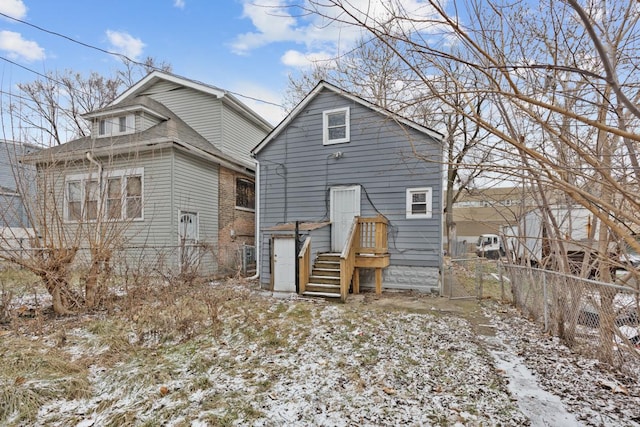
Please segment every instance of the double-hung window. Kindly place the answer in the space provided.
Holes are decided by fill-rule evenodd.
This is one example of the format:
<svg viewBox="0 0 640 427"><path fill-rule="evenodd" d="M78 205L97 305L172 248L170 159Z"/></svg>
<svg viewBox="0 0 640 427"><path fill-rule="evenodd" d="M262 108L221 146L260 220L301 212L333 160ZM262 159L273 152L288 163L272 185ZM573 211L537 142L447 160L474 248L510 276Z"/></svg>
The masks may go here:
<svg viewBox="0 0 640 427"><path fill-rule="evenodd" d="M98 136L103 137L114 136L133 133L135 130L135 116L132 114L126 114L124 115L99 119L98 122Z"/></svg>
<svg viewBox="0 0 640 427"><path fill-rule="evenodd" d="M328 145L332 144L345 143L350 141L350 110L348 106L344 108L336 109L325 111L323 113L323 144Z"/></svg>
<svg viewBox="0 0 640 427"><path fill-rule="evenodd" d="M101 181L96 174L75 175L67 176L66 181L65 208L65 220L70 221L95 221L100 219L115 220L135 220L143 218L143 168L128 170L121 170L105 172Z"/></svg>
<svg viewBox="0 0 640 427"><path fill-rule="evenodd" d="M408 188L406 191L406 218L432 218L432 189L429 187L423 187L421 188Z"/></svg>

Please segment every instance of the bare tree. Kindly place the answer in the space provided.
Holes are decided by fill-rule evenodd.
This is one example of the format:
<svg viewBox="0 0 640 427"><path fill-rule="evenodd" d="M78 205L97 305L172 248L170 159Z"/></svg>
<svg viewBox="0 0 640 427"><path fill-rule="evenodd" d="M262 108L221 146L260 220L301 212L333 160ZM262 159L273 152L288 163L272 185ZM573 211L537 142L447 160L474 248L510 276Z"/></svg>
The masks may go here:
<svg viewBox="0 0 640 427"><path fill-rule="evenodd" d="M26 166L18 167L19 156L13 153L14 177L18 193L24 201L20 224L13 228L4 228L0 238L0 258L26 268L39 276L52 298L54 312L64 314L80 309L91 309L97 307L105 297L104 283L110 274L113 252L124 244L123 236L131 221L113 221L113 209L124 209L123 179L108 178L105 171L116 160L107 148L98 159L83 154L71 158L63 151L49 151L48 158L35 153L23 158ZM117 72L114 77L105 77L93 72L87 78L75 72L51 73L41 79L18 85L21 92L9 100L12 123L4 123L5 135L8 127L23 141L42 147L56 147L71 139L90 137L90 125L81 117L85 114L106 107L117 97L118 93L132 83L132 79L157 67L150 57L144 64L126 63L124 71ZM81 171L90 177L77 188L65 181L65 175L74 170ZM30 249L26 251L15 251L18 230L27 230L30 240ZM80 291L71 282L72 274L81 263L87 266L80 275L83 285ZM7 218L14 206L3 204L0 218ZM136 182L127 180L127 189ZM163 63L162 68L167 71L171 67ZM133 157L128 163L136 162Z"/></svg>
<svg viewBox="0 0 640 427"><path fill-rule="evenodd" d="M540 208L550 213L551 194L561 194L563 202L587 208L594 216L592 241L585 252L582 275L595 268L600 279L610 281L610 270L619 260L611 256L612 248L629 247L640 253L640 244L634 235L640 230L639 172L636 145L640 140L640 114L637 107L640 91L638 68L640 45L636 0L585 2L544 0L534 5L502 0L427 1L420 10L408 11L400 0L381 2L381 9L358 9L358 4L344 0L309 0L308 11L340 23L358 26L393 50L425 87L433 86L434 76L451 82L448 92L430 91L438 100L450 108L451 113L461 115L489 134L487 142L501 141L491 151L500 150L501 157L496 168L537 195ZM572 268L561 238L553 239L555 265L568 273ZM606 360L612 359L610 340L604 339L601 357ZM611 310L612 296L600 300L603 312ZM462 103L452 102L452 92L462 99ZM476 109L478 98L482 99L482 108Z"/></svg>

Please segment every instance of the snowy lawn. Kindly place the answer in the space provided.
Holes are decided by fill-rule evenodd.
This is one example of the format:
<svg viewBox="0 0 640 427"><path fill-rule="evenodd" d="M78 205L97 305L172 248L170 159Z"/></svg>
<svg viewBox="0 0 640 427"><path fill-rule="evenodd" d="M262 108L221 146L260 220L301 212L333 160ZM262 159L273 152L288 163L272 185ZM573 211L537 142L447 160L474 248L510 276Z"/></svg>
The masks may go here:
<svg viewBox="0 0 640 427"><path fill-rule="evenodd" d="M451 309L446 299L413 294L353 295L346 304L288 298L280 299L249 288L247 284L233 282L134 289L110 302L103 312L60 318L47 314L46 301L40 295L37 307L27 298L16 301L11 320L1 326L0 425L119 426L136 425L199 426L252 425L256 426L445 425L528 425L528 417L520 411L517 400L508 390L508 376L496 365L490 350L499 344L516 352L537 376L548 375L550 379L540 378L543 387L562 390L560 397L581 422L592 425L631 425L638 422L638 386L612 373L602 371L596 362L579 360L553 339L538 334L534 326L518 318L515 312L489 302L484 303L484 316L497 332L490 342L480 334L465 310ZM624 387L624 392L610 388L611 383Z"/></svg>

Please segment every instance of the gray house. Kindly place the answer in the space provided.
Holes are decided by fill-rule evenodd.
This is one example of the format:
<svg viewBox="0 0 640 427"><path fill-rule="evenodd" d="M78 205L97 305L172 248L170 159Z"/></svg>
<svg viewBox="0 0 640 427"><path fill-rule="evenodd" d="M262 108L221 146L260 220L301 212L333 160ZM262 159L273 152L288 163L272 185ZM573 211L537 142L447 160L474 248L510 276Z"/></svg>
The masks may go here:
<svg viewBox="0 0 640 427"><path fill-rule="evenodd" d="M244 244L253 245L255 225L254 162L248 152L273 128L270 124L228 92L219 88L171 74L155 71L124 92L107 107L84 115L91 124L91 135L49 148L29 157L28 161L37 165L39 184L47 186L47 211L58 218L53 237L63 241L66 246L92 249L106 242L123 255L117 266L137 269L141 262L156 269L172 272L193 271L209 275L238 272L238 251Z"/></svg>
<svg viewBox="0 0 640 427"><path fill-rule="evenodd" d="M360 285L391 289L438 290L442 253L442 135L383 109L326 82L320 82L305 98L252 152L257 162L259 275L262 287L311 295L334 296L344 300L349 292L359 292Z"/></svg>
<svg viewBox="0 0 640 427"><path fill-rule="evenodd" d="M0 140L0 227L16 227L20 228L31 227L28 216L25 210L24 201L25 192L28 195L35 176L35 170L34 166L21 164L19 160L23 155L39 151L41 148L30 144L6 140Z"/></svg>

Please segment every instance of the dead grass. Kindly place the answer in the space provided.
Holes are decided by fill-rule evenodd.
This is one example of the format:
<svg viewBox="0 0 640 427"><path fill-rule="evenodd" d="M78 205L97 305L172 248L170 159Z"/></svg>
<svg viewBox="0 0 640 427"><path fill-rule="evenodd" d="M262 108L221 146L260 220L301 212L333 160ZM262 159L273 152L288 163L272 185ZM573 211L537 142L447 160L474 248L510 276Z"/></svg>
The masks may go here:
<svg viewBox="0 0 640 427"><path fill-rule="evenodd" d="M357 375L375 369L381 358L380 346L392 348L400 354L410 352L403 340L402 322L392 330L385 318L390 308L369 303L350 305L297 301L281 301L265 298L249 290L247 283L233 280L221 283L190 281L186 283L138 277L135 281L123 281L108 300L105 310L68 317L54 317L43 313L35 317L20 317L5 328L8 345L0 349L0 358L12 367L0 372L0 424L10 426L28 424L37 418L60 424L76 424L84 418L73 413L91 413L96 425L113 426L163 425L169 420L176 426L192 424L184 414L196 414L199 421L215 426L248 425L265 416L264 408L254 402L276 400L283 380L300 360L309 363L308 343L333 358L312 360L321 369L337 368L349 373L341 380L362 390L373 386ZM458 354L453 349L443 349L441 369ZM407 356L409 367L420 368L420 362ZM464 359L456 362L457 369L464 370ZM430 316L421 310L408 316ZM397 378L403 378L405 371L397 371Z"/></svg>
<svg viewBox="0 0 640 427"><path fill-rule="evenodd" d="M5 336L0 351L0 358L3 362L3 368L0 373L0 423L10 423L23 424L34 420L41 406L49 402L60 399L71 400L88 397L92 392L87 370L82 365L69 360L69 355L62 351L51 347L43 340L33 340L29 337L13 336Z"/></svg>

